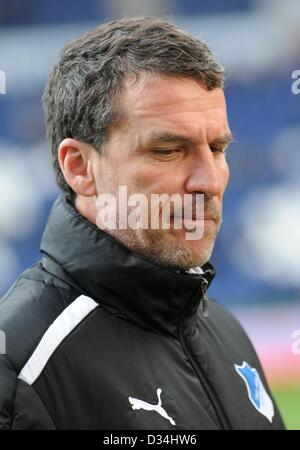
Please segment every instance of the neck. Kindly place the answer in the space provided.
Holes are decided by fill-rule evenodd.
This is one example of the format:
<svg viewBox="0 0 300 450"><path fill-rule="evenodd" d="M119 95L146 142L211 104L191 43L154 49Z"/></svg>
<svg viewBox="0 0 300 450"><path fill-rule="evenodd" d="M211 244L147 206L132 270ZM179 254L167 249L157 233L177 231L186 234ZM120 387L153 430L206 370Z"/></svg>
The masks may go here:
<svg viewBox="0 0 300 450"><path fill-rule="evenodd" d="M75 199L74 201L74 205L76 209L80 214L91 222L91 223L96 224L96 197L94 196L88 197L80 195L77 194Z"/></svg>

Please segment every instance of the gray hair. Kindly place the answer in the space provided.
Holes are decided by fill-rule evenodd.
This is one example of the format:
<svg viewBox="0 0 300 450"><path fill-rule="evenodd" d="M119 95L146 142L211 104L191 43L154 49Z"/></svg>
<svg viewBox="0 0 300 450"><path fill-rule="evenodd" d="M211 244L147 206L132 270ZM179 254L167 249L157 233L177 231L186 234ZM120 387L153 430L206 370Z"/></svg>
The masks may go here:
<svg viewBox="0 0 300 450"><path fill-rule="evenodd" d="M58 62L50 73L43 97L47 133L52 153L54 169L58 186L72 199L74 193L62 174L58 160L58 148L62 140L69 137L91 144L97 151L102 152L110 124L118 122L118 100L122 92L125 78L132 75L136 77L145 72L173 76L183 76L198 80L209 90L219 87L223 88L224 76L223 69L205 43L192 35L183 31L168 21L150 17L133 17L109 22L94 29L68 43L62 51Z"/></svg>

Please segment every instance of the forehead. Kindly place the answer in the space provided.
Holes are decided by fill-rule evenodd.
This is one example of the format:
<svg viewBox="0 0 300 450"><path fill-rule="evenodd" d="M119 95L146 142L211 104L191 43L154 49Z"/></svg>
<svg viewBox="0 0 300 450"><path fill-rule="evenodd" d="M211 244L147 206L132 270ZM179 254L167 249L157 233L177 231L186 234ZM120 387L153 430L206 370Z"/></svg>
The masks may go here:
<svg viewBox="0 0 300 450"><path fill-rule="evenodd" d="M127 126L144 131L147 129L162 127L178 131L178 126L182 132L193 133L204 133L208 134L223 133L229 130L227 121L226 106L224 92L220 87L209 91L197 81L192 79L166 76L161 76L149 77L145 76L135 82L128 80L125 84L125 90L121 102L123 114Z"/></svg>

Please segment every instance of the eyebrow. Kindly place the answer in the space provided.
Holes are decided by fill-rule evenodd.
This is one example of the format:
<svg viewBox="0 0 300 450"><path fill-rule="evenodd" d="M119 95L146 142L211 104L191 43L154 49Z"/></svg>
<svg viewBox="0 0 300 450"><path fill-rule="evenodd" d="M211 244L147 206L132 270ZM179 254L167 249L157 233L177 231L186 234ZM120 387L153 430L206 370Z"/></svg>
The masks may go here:
<svg viewBox="0 0 300 450"><path fill-rule="evenodd" d="M144 144L146 146L158 145L162 145L168 143L178 144L187 146L195 144L195 140L179 134L162 131L163 132L155 132L145 139ZM234 140L233 134L230 131L216 138L208 144L212 145L216 145L227 146L233 142Z"/></svg>
<svg viewBox="0 0 300 450"><path fill-rule="evenodd" d="M210 145L213 144L213 145L217 144L221 145L225 147L229 145L233 142L234 142L234 137L231 131L229 131L223 135L214 139L211 143L210 141Z"/></svg>

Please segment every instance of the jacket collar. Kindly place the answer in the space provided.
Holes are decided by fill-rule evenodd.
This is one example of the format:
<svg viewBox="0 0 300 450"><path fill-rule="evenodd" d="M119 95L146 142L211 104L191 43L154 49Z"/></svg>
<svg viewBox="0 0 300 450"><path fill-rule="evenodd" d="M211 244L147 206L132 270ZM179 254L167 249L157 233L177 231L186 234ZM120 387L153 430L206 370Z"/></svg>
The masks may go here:
<svg viewBox="0 0 300 450"><path fill-rule="evenodd" d="M196 321L197 312L203 297L203 284L209 285L215 274L213 266L209 263L202 266L203 274L193 274L183 273L163 267L136 254L104 232L99 229L85 218L61 195L54 203L41 241L41 252L56 261L80 288L86 294L104 306L112 313L134 322L145 328L177 335L180 318L184 313L184 323L185 331L189 334L193 333Z"/></svg>

